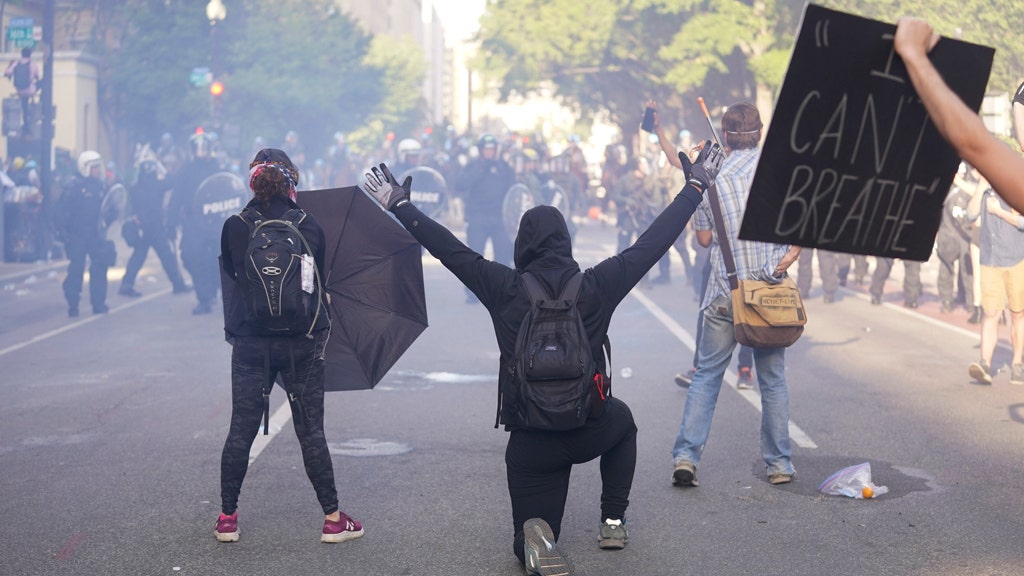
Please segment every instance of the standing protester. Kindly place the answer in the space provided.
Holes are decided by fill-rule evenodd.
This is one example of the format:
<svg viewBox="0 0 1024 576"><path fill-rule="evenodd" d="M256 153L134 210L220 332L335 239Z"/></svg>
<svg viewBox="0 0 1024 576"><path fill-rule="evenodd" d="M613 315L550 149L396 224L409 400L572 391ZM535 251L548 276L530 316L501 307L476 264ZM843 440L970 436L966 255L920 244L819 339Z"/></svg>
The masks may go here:
<svg viewBox="0 0 1024 576"><path fill-rule="evenodd" d="M135 289L135 280L148 255L150 248L156 253L166 274L171 282L173 293L180 294L187 292L188 288L183 279L176 255L173 249L173 244L168 234L165 201L170 185L166 177L166 170L146 144L140 155L140 159L138 163L136 181L130 190L129 197L134 214L133 222L138 232L134 240L133 251L128 260L118 293L130 297L141 297L141 293Z"/></svg>
<svg viewBox="0 0 1024 576"><path fill-rule="evenodd" d="M648 175L649 165L646 159L634 156L627 161L627 171L616 183L611 193L611 197L616 207L618 234L617 252L621 252L631 245L635 238L645 230L659 210L660 204L656 188Z"/></svg>
<svg viewBox="0 0 1024 576"><path fill-rule="evenodd" d="M226 338L232 345L232 412L230 429L223 450L221 464L221 484L222 510L216 524L215 535L218 541L231 542L239 539L237 505L241 486L247 470L250 449L269 405L270 390L279 375L287 396L307 475L314 488L325 516L321 542L341 542L363 536L362 525L339 511L332 461L324 433L324 351L330 331L330 323L326 314L317 314L307 330L273 334L248 310L245 296L247 277L246 258L256 221L294 217L299 206L291 200L299 174L285 153L276 149L264 149L258 153L250 165L250 184L254 197L240 214L225 221L221 238L221 258L226 275L235 282L225 321ZM295 225L313 256L316 278L323 278L325 254L324 232L313 217L303 212ZM327 308L320 283L312 292L320 307Z"/></svg>
<svg viewBox="0 0 1024 576"><path fill-rule="evenodd" d="M969 366L969 375L981 384L992 384L992 361L998 338L999 319L1007 305L1010 309L1012 356L1010 383L1024 386L1024 295L1024 216L1014 210L983 182L977 188L967 207L968 218L980 220L980 265L982 322L981 327L981 360Z"/></svg>
<svg viewBox="0 0 1024 576"><path fill-rule="evenodd" d="M572 466L601 457L602 495L598 540L600 548L623 549L628 539L624 521L636 460L636 428L629 407L617 398L605 395L601 381L608 376L602 349L614 309L669 248L685 226L722 162L720 149L710 144L689 173L688 183L634 244L582 273L572 256L571 240L565 218L556 208L543 205L529 209L522 217L515 242L515 268L487 259L458 240L450 231L418 210L409 200L411 178L399 185L385 165L368 175L364 186L419 242L481 300L492 318L500 354L499 386L500 390L499 420L510 433L505 458L513 516L513 551L530 574L569 574L567 562L555 545L560 532ZM601 394L591 394L594 409L581 427L562 431L538 430L522 426L527 408L517 400L519 389L515 375L517 338L533 303L526 284L525 275L529 274L550 294L561 294L569 282L581 282L575 303L595 364L594 380Z"/></svg>
<svg viewBox="0 0 1024 576"><path fill-rule="evenodd" d="M494 261L507 265L512 262L512 243L506 232L502 217L503 201L508 190L515 182L515 173L511 166L498 156L498 141L493 135L485 134L478 141L479 157L469 162L456 182L456 188L464 194L467 243L472 250L482 254L489 238L492 245ZM467 302L476 303L476 297L469 292Z"/></svg>
<svg viewBox="0 0 1024 576"><path fill-rule="evenodd" d="M175 183L171 209L172 227L181 226L180 248L182 263L190 275L198 303L191 313L198 315L211 313L220 283L220 275L217 262L218 230L211 227L201 213L202 207L196 200L196 194L203 181L221 170L213 151L215 137L208 133L198 133L189 138L193 157L180 171Z"/></svg>
<svg viewBox="0 0 1024 576"><path fill-rule="evenodd" d="M928 57L928 53L939 40L927 22L916 18L904 17L899 20L894 41L895 51L901 56L913 85L938 131L948 140L963 160L975 167L989 181L996 192L1018 211L1024 211L1024 158L989 132L980 117L965 104L947 85Z"/></svg>
<svg viewBox="0 0 1024 576"><path fill-rule="evenodd" d="M107 229L116 217L114 210L105 213L103 205L107 190L103 180L103 163L101 155L94 151L84 151L78 158L78 173L65 187L55 207L55 227L69 260L67 275L63 283L63 289L70 317L77 317L87 257L89 261L90 282L89 287L90 300L94 315L109 312L106 302L108 268L113 265L117 255L110 252L114 245L106 240Z"/></svg>
<svg viewBox="0 0 1024 576"><path fill-rule="evenodd" d="M804 299L809 298L813 279L813 264L815 253L817 256L818 268L823 290L823 302L827 304L835 302L835 295L839 286L838 254L820 249L808 249L802 251L798 260L797 273L797 285Z"/></svg>
<svg viewBox="0 0 1024 576"><path fill-rule="evenodd" d="M673 483L680 486L697 486L696 470L709 435L714 411L727 366L737 343L735 339L730 285L708 197L701 204L695 218L695 225L701 245L711 246L712 275L701 305L704 312L702 333L698 342L697 369L689 387L681 424L672 452L674 462ZM800 247L740 240L738 234L760 150L762 124L757 108L746 102L729 106L721 121L725 144L731 151L716 179L717 190L728 240L734 254L736 273L740 279L751 279L777 283L786 275L786 271L799 257ZM791 461L788 391L785 374L785 348L754 349L754 356L762 406L761 447L769 482L775 485L790 482L796 472Z"/></svg>
<svg viewBox="0 0 1024 576"><path fill-rule="evenodd" d="M32 61L32 47L24 47L21 51L21 58L11 62L5 71L4 76L12 80L21 103L22 115L22 135L31 135L32 131L31 127L32 117L30 113L30 100L38 92L38 83L41 79L41 72L37 64Z"/></svg>
<svg viewBox="0 0 1024 576"><path fill-rule="evenodd" d="M961 162L960 170L954 180L954 184L944 203L942 217L936 240L936 251L940 264L937 279L937 290L940 297L942 314L953 311L956 301L962 299L970 314L974 315L974 272L971 264L970 245L975 226L968 214L968 206L973 194L966 189L974 184L966 179L969 168ZM957 285L961 287L960 299L955 298L954 293Z"/></svg>
<svg viewBox="0 0 1024 576"><path fill-rule="evenodd" d="M683 160L684 155L688 158L695 157L700 147L678 151L663 132L657 110L657 103L653 100L649 100L646 105L654 110L654 126L660 147L669 163L680 170L684 170ZM695 271L699 271L701 281L693 282L698 300L704 297L711 276L710 249L698 241L694 266ZM753 389L753 351L750 347L741 345L737 361L737 389ZM689 388L697 369L699 349L695 349L692 359L692 367L685 372L676 374L673 380L680 388ZM701 340L703 325L704 308L702 306L697 316L696 343ZM685 147L690 143L686 140L681 140ZM691 222L689 227L693 229L695 222ZM688 136L681 132L680 136Z"/></svg>
<svg viewBox="0 0 1024 576"><path fill-rule="evenodd" d="M900 259L904 266L903 290L904 306L908 308L917 308L919 304L919 298L923 290L920 275L921 263L916 261ZM878 256L876 262L870 285L871 303L875 305L881 305L885 284L889 277L894 263L894 259Z"/></svg>

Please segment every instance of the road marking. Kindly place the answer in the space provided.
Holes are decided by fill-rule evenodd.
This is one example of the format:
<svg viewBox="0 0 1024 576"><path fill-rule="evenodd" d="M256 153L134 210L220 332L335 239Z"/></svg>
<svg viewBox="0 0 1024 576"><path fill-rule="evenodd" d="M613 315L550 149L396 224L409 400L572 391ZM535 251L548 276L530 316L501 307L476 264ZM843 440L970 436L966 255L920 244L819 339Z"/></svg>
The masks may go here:
<svg viewBox="0 0 1024 576"><path fill-rule="evenodd" d="M635 298L685 346L692 352L695 348L695 339L663 310L638 289L635 288L629 293ZM736 380L735 375L727 371L723 378L725 382L745 399L760 413L762 409L760 402L760 396L755 390L740 390L736 388ZM789 425L790 439L802 448L817 448L816 443L790 419Z"/></svg>
<svg viewBox="0 0 1024 576"><path fill-rule="evenodd" d="M0 350L0 357L21 349L35 343L40 342L69 331L76 328L98 320L104 316L118 313L121 311L164 295L170 292L170 288L168 288L140 298L116 307L110 309L108 313L104 314L94 314L53 330L32 337L27 340Z"/></svg>
<svg viewBox="0 0 1024 576"><path fill-rule="evenodd" d="M258 434L250 449L249 460L250 466L270 442L284 427L291 420L291 411L289 402L285 401L274 413L270 418L268 434Z"/></svg>

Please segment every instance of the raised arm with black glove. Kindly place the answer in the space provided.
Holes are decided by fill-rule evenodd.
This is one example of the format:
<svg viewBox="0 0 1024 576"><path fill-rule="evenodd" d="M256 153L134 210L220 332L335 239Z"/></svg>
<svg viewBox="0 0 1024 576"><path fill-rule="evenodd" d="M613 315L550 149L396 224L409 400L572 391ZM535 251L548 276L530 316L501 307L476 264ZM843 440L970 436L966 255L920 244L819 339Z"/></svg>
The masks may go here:
<svg viewBox="0 0 1024 576"><path fill-rule="evenodd" d="M407 177L400 185L385 163L381 163L378 167L374 167L365 173L365 178L361 187L378 201L383 207L392 212L397 208L406 204L411 204L410 195L412 176Z"/></svg>
<svg viewBox="0 0 1024 576"><path fill-rule="evenodd" d="M680 160L683 164L683 169L687 179L687 184L693 187L703 194L714 180L724 162L725 158L719 145L713 144L708 140L704 144L696 160L691 164L688 158L683 152L678 153Z"/></svg>

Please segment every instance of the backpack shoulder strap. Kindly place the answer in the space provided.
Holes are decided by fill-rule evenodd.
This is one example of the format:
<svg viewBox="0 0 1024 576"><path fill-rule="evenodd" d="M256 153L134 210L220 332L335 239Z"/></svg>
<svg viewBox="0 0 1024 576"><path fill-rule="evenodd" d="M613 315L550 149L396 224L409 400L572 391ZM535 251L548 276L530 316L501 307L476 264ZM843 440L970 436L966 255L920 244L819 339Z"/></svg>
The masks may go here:
<svg viewBox="0 0 1024 576"><path fill-rule="evenodd" d="M292 224L297 228L300 223L307 217L306 213L300 208L291 208L279 219L285 220Z"/></svg>
<svg viewBox="0 0 1024 576"><path fill-rule="evenodd" d="M563 289L559 297L559 299L567 301L574 305L581 289L583 276L582 272L580 272L571 277Z"/></svg>
<svg viewBox="0 0 1024 576"><path fill-rule="evenodd" d="M536 302L542 300L546 300L551 299L544 288L533 274L529 272L525 272L521 276L527 289L529 295L532 302Z"/></svg>

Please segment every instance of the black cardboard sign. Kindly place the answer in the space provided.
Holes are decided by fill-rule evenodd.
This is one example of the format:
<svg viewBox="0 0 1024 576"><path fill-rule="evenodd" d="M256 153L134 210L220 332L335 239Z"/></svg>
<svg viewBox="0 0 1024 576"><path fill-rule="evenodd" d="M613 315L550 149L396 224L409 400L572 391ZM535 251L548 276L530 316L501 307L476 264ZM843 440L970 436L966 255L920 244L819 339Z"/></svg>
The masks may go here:
<svg viewBox="0 0 1024 576"><path fill-rule="evenodd" d="M896 26L808 4L757 166L739 235L741 239L784 243L836 251L925 261L930 255L941 218L942 207L960 159L930 121L892 44ZM981 107L994 53L993 48L942 38L929 56L952 90L975 112Z"/></svg>

